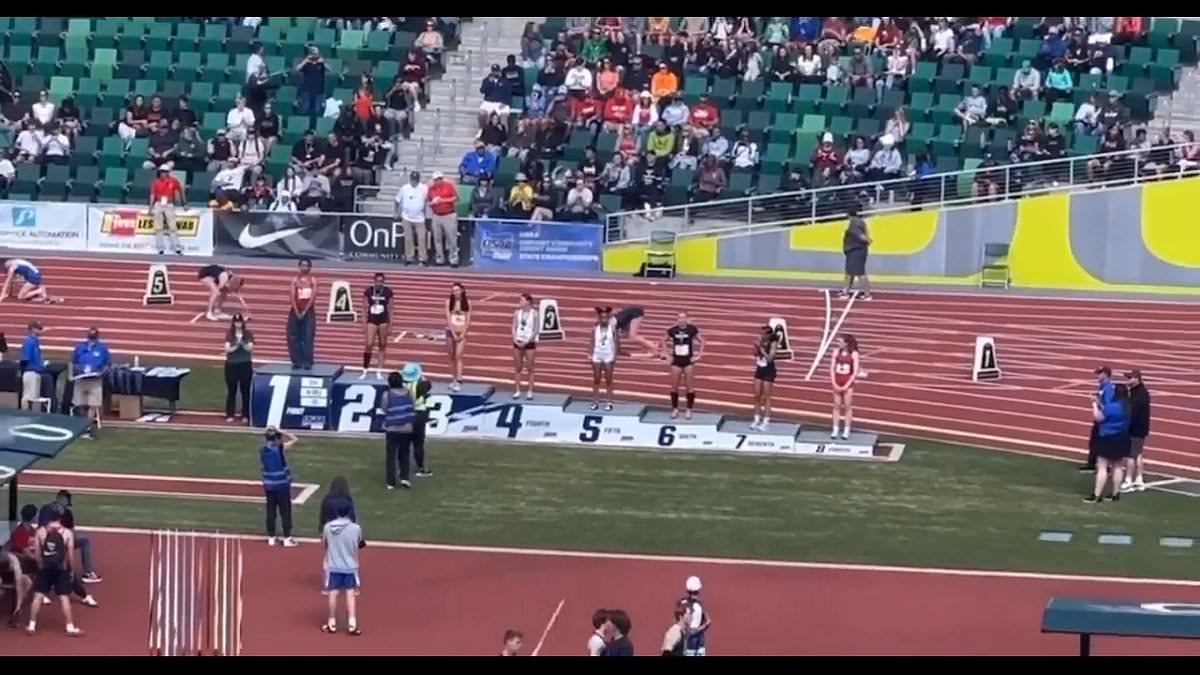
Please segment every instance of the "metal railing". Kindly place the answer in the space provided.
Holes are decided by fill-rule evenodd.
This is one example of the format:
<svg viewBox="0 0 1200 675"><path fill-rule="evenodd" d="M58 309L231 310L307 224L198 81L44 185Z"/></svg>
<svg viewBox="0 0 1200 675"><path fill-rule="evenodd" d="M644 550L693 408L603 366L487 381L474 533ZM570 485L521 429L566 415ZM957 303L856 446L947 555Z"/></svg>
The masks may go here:
<svg viewBox="0 0 1200 675"><path fill-rule="evenodd" d="M692 203L669 207L617 212L605 215L607 243L647 241L651 230L670 230L681 236L709 234L742 234L769 227L807 224L846 217L846 205L857 200L866 215L927 208L948 208L1013 200L1032 195L1094 187L1138 184L1143 182L1200 173L1200 167L1171 165L1161 173L1147 173L1147 165L1169 152L1172 161L1176 160L1176 152L1189 144L1178 144L1152 148L995 166L884 181L841 184L819 188Z"/></svg>

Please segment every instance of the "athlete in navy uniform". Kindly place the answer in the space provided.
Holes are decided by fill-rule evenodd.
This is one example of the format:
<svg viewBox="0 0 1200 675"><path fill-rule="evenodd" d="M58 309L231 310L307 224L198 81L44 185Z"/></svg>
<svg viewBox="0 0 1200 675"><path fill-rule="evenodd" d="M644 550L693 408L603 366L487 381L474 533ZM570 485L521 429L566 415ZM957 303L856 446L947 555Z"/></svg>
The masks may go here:
<svg viewBox="0 0 1200 675"><path fill-rule="evenodd" d="M7 272L3 286L0 290L0 302L8 297L10 289L15 278L20 278L23 282L21 288L17 291L16 298L21 301L33 302L47 304L60 304L63 300L50 297L43 283L43 275L37 266L27 260L14 258L4 261L4 266Z"/></svg>
<svg viewBox="0 0 1200 675"><path fill-rule="evenodd" d="M62 525L62 511L53 511L48 523L37 531L35 538L36 550L40 565L33 587L34 595L30 608L30 616L26 631L30 635L35 634L37 616L41 607L48 598L50 593L57 595L65 618L67 636L78 637L84 634L74 623L70 599L72 584L72 575L71 566L75 550L73 533Z"/></svg>
<svg viewBox="0 0 1200 675"><path fill-rule="evenodd" d="M363 357L363 371L360 379L366 378L370 365L373 350L377 347L379 352L379 359L376 374L377 379L383 380L383 372L386 367L386 358L387 342L390 335L392 323L391 306L393 292L385 283L385 275L377 272L374 277L374 284L365 290L366 316L365 343Z"/></svg>
<svg viewBox="0 0 1200 675"><path fill-rule="evenodd" d="M771 325L763 325L759 337L754 346L755 362L756 368L754 376L753 394L754 402L754 421L750 428L754 431L766 431L769 426L771 410L771 399L777 374L775 359L779 343L778 335Z"/></svg>
<svg viewBox="0 0 1200 675"><path fill-rule="evenodd" d="M640 335L640 327L645 315L645 310L637 305L619 310L614 317L622 341L631 340L645 346L652 356L657 358L659 354L659 345Z"/></svg>
<svg viewBox="0 0 1200 675"><path fill-rule="evenodd" d="M677 418L680 412L679 401L679 390L682 384L686 386L686 404L685 417L691 420L695 401L695 387L694 364L700 360L704 342L697 327L689 321L687 312L679 312L676 324L667 329L664 342L667 347L671 364L671 380L672 386L670 396L672 408L671 419Z"/></svg>
<svg viewBox="0 0 1200 675"><path fill-rule="evenodd" d="M685 584L686 594L680 603L688 608L690 615L690 622L687 628L683 656L706 656L707 631L711 625L711 619L699 596L703 585L699 577L693 576L687 579Z"/></svg>
<svg viewBox="0 0 1200 675"><path fill-rule="evenodd" d="M250 314L246 303L240 292L243 286L243 279L235 274L232 269L214 264L201 267L198 271L197 278L209 292L209 299L205 315L209 321L225 321L228 317L218 316L224 312L224 303L231 295L240 305L243 318L249 320Z"/></svg>

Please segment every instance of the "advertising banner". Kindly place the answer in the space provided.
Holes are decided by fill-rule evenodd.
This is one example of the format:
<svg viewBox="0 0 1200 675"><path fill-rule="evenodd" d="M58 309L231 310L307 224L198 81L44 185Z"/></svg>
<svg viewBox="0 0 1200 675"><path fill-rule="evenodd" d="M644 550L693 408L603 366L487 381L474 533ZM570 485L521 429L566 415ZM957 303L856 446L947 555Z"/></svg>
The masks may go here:
<svg viewBox="0 0 1200 675"><path fill-rule="evenodd" d="M135 205L87 205L87 250L92 251L155 255L159 252L155 234L155 223L147 207ZM175 219L180 244L186 256L210 257L214 253L212 212L207 209L177 209ZM166 246L170 246L169 240L165 240Z"/></svg>
<svg viewBox="0 0 1200 675"><path fill-rule="evenodd" d="M597 271L601 269L604 233L601 225L588 223L559 223L555 222L482 220L477 222L474 238L474 264L479 267L496 269L567 272L572 271Z"/></svg>
<svg viewBox="0 0 1200 675"><path fill-rule="evenodd" d="M287 258L304 257L326 259L339 259L341 251L338 216L307 213L214 211L215 246L216 254Z"/></svg>
<svg viewBox="0 0 1200 675"><path fill-rule="evenodd" d="M0 246L11 248L56 251L81 251L86 249L87 239L87 205L76 203L27 203L0 201Z"/></svg>
<svg viewBox="0 0 1200 675"><path fill-rule="evenodd" d="M344 259L364 260L397 261L404 259L404 230L402 222L392 217L362 214L341 216L343 255Z"/></svg>

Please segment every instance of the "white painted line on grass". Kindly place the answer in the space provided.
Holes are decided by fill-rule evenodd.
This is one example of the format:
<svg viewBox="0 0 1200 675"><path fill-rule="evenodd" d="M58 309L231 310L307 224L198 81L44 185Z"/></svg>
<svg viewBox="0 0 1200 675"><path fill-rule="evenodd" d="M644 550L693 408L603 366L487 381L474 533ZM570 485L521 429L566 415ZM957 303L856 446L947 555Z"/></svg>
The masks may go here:
<svg viewBox="0 0 1200 675"><path fill-rule="evenodd" d="M300 493L291 501L295 505L304 505L319 488L319 484L305 484L295 483L294 486L304 486Z"/></svg>
<svg viewBox="0 0 1200 675"><path fill-rule="evenodd" d="M538 656L549 634L553 628L565 604L565 598L562 598L551 616L540 637L540 638L530 656Z"/></svg>
<svg viewBox="0 0 1200 675"><path fill-rule="evenodd" d="M1200 580L1128 577L993 570L981 570L840 563L832 563L669 555L601 552L505 547L494 547L371 540L370 547L418 551L430 551L492 555L548 557L697 565L736 566L783 569L842 571L864 573L912 574L940 576L992 578L1121 584L1157 585L1200 588ZM132 528L88 526L87 531L121 535L149 536L153 534L152 530ZM195 532L195 536L232 538L262 543L261 535L236 534L209 532ZM320 539L300 537L298 541L308 544L320 544Z"/></svg>
<svg viewBox="0 0 1200 675"><path fill-rule="evenodd" d="M95 472L35 470L29 470L22 473L26 476L45 476L51 478L88 478L158 482L205 483L225 485L252 486L261 486L262 480L256 480L221 478L205 478L169 475L133 474ZM299 482L294 485L303 485Z"/></svg>
<svg viewBox="0 0 1200 675"><path fill-rule="evenodd" d="M173 492L169 491L82 487L71 487L70 491L74 494L79 494L101 496L148 497L183 499L210 501L248 503L259 504L263 502L263 497L244 495L233 495L214 493ZM26 486L22 485L24 491L49 493L58 491L59 487L42 485Z"/></svg>

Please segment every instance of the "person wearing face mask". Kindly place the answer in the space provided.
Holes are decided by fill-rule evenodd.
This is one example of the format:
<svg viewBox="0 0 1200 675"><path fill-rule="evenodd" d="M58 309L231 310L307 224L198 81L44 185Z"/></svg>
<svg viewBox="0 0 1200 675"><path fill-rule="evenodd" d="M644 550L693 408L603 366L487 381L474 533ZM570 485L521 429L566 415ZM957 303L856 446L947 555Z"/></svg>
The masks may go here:
<svg viewBox="0 0 1200 675"><path fill-rule="evenodd" d="M277 519L281 521L284 547L296 547L298 544L292 536L292 503L291 496L292 474L285 454L298 440L295 436L281 431L272 425L265 430L265 442L260 449L261 478L265 496L267 543L271 546L277 545Z"/></svg>
<svg viewBox="0 0 1200 675"><path fill-rule="evenodd" d="M239 313L233 317L225 338L225 362L224 371L227 393L225 406L226 422L249 420L249 398L251 382L253 373L252 356L254 345L254 335L246 326L244 317ZM235 404L239 390L241 394L241 413L235 417Z"/></svg>
<svg viewBox="0 0 1200 675"><path fill-rule="evenodd" d="M93 437L99 429L102 404L102 377L111 364L111 356L107 345L100 340L100 334L97 328L91 327L86 340L79 343L74 348L72 360L73 403L83 416L92 420L89 435Z"/></svg>

